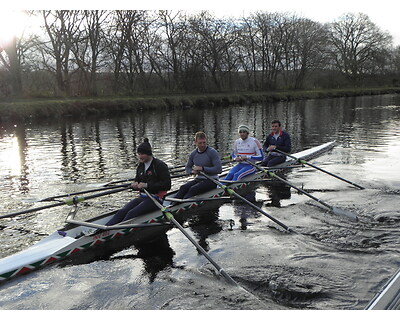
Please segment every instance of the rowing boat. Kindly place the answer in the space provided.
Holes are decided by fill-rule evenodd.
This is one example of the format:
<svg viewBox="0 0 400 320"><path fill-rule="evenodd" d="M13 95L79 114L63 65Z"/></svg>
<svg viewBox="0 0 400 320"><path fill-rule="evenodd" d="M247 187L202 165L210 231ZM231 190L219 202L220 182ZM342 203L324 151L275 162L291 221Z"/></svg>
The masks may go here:
<svg viewBox="0 0 400 320"><path fill-rule="evenodd" d="M68 216L66 220L66 226L43 239L27 249L13 255L0 259L0 282L21 275L84 251L112 241L123 241L127 235L131 244L149 241L172 227L169 223L165 223L165 219L161 211L156 211L110 227L105 227L105 223L109 221L117 211L113 211L85 221L75 220L78 208L76 204L75 207ZM164 204L172 214L179 214L202 205L208 199L219 199L226 196L226 191L219 187L200 195L186 202L171 204L175 192L168 194ZM333 148L335 142L330 142L293 154L297 159L309 160ZM266 177L267 173L259 171L230 185L230 188L238 192L254 181L261 181ZM298 163L293 158L287 157L285 162L273 168L275 169L284 169ZM93 230L99 228L104 231L93 233Z"/></svg>
<svg viewBox="0 0 400 320"><path fill-rule="evenodd" d="M398 269L394 275L390 278L382 288L374 297L368 304L365 309L368 310L400 310L400 269Z"/></svg>

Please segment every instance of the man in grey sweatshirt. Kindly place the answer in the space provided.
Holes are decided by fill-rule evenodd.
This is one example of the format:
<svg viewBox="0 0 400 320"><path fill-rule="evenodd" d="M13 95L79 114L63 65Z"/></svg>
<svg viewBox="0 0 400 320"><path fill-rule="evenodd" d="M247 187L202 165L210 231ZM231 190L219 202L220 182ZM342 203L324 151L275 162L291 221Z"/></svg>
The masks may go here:
<svg viewBox="0 0 400 320"><path fill-rule="evenodd" d="M178 192L173 198L186 199L191 198L196 195L216 188L216 184L205 177L197 175L201 171L218 180L218 176L222 171L222 166L220 157L217 151L213 148L208 146L206 136L204 132L197 132L195 135L195 143L197 148L190 153L186 166L186 172L189 174L197 174L195 179L181 186Z"/></svg>

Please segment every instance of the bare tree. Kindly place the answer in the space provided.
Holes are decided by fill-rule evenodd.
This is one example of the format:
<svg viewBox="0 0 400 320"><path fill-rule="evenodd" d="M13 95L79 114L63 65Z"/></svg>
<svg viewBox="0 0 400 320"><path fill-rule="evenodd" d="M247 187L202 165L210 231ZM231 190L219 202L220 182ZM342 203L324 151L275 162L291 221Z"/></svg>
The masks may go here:
<svg viewBox="0 0 400 320"><path fill-rule="evenodd" d="M187 27L186 15L179 11L175 12L163 10L158 11L158 17L160 20L160 26L161 38L164 38L164 46L160 47L159 56L165 63L166 73L168 78L172 75L172 81L168 81L170 89L174 89L182 90L185 84L183 77L184 67L183 65L187 55L186 48L186 42L188 38L186 34L188 32Z"/></svg>
<svg viewBox="0 0 400 320"><path fill-rule="evenodd" d="M17 41L17 37L13 36L11 40L4 44L0 44L0 61L7 71L9 76L11 86L11 95L15 97L20 97L22 94L22 87L21 68L21 64L20 57L18 53L18 45L19 41Z"/></svg>
<svg viewBox="0 0 400 320"><path fill-rule="evenodd" d="M392 57L393 55L392 62L392 69L396 74L400 76L400 46L398 46L393 50ZM399 81L400 83L400 80Z"/></svg>
<svg viewBox="0 0 400 320"><path fill-rule="evenodd" d="M200 44L198 53L205 70L208 71L215 86L217 91L221 91L223 89L224 73L229 73L233 67L232 58L230 50L237 38L229 24L225 20L217 19L210 15L207 11L203 11L199 15L190 17L190 24L191 30L194 36ZM192 39L192 43L196 41Z"/></svg>
<svg viewBox="0 0 400 320"><path fill-rule="evenodd" d="M382 31L363 14L347 14L331 24L325 25L287 13L271 13L260 11L238 20L227 18L219 19L209 12L188 13L183 11L93 10L70 11L64 10L33 11L42 18L42 28L45 32L34 39L17 38L0 48L1 86L15 96L21 95L22 91L40 95L62 94L69 96L76 94L97 96L104 79L109 79L111 85L102 87L116 94L129 94L165 92L215 92L241 90L272 90L284 88L298 89L308 87L311 76L326 83L335 79L339 86L345 82L345 77L336 77L339 71L354 85L365 84L369 81L389 81L398 74L398 52L391 47L391 36ZM327 78L333 74L335 78Z"/></svg>
<svg viewBox="0 0 400 320"><path fill-rule="evenodd" d="M382 31L371 21L367 15L360 13L358 14L348 14L344 15L330 25L331 56L337 68L351 81L354 86L358 86L363 79L368 67L375 64L376 59L380 56L384 49L391 45L392 37L387 33Z"/></svg>
<svg viewBox="0 0 400 320"><path fill-rule="evenodd" d="M311 72L323 67L323 62L325 57L324 52L324 48L327 43L327 34L326 30L322 24L303 18L292 16L287 22L286 28L284 30L283 52L282 67L284 71L283 77L287 87L290 88L299 89L303 88L306 77Z"/></svg>
<svg viewBox="0 0 400 320"><path fill-rule="evenodd" d="M80 80L81 85L79 87L83 94L88 94L92 96L97 96L97 76L102 65L100 59L105 49L104 42L104 28L110 13L109 11L101 10L81 11L82 28L76 33L71 50L74 55L74 61L79 68Z"/></svg>
<svg viewBox="0 0 400 320"><path fill-rule="evenodd" d="M256 49L259 55L258 62L259 66L257 68L261 72L261 77L260 81L261 89L265 90L276 89L278 85L277 83L278 75L282 67L283 51L284 43L283 45L286 19L285 14L277 13L256 12L256 13L250 17L254 20L255 27L257 31L257 38Z"/></svg>
<svg viewBox="0 0 400 320"><path fill-rule="evenodd" d="M242 20L241 26L238 32L239 38L236 47L237 51L238 63L240 63L240 70L244 71L247 77L248 88L251 90L258 90L259 88L257 77L259 56L257 48L259 41L259 35L256 28L254 21L251 17L244 17Z"/></svg>
<svg viewBox="0 0 400 320"><path fill-rule="evenodd" d="M43 63L48 70L54 73L59 90L68 96L71 95L71 72L75 70L71 64L71 50L77 38L76 34L79 32L80 25L82 21L79 16L79 11L57 10L54 11L50 10L49 11L43 10L42 15L44 22L45 30L50 41L45 43L41 47L42 51ZM47 59L51 56L51 60Z"/></svg>
<svg viewBox="0 0 400 320"><path fill-rule="evenodd" d="M131 94L137 90L146 92L148 90L149 82L152 72L151 65L147 58L146 51L147 35L150 30L150 24L147 11L127 10L115 10L114 19L112 23L113 27L110 31L108 39L108 45L109 55L113 62L114 84L115 92L119 91L120 84Z"/></svg>

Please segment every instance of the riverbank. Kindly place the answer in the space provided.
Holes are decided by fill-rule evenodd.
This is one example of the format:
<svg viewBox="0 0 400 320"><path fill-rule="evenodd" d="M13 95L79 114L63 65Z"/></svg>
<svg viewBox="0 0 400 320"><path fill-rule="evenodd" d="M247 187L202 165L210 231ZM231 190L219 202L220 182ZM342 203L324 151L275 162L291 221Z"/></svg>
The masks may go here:
<svg viewBox="0 0 400 320"><path fill-rule="evenodd" d="M325 90L286 91L272 92L248 92L234 93L202 94L170 95L131 97L110 97L88 98L30 99L24 99L12 101L0 102L0 122L6 122L20 120L52 118L60 118L68 116L107 114L146 109L157 109L202 108L215 106L240 105L259 103L313 99L357 96L391 94L400 94L400 87L393 87L391 88L369 88Z"/></svg>

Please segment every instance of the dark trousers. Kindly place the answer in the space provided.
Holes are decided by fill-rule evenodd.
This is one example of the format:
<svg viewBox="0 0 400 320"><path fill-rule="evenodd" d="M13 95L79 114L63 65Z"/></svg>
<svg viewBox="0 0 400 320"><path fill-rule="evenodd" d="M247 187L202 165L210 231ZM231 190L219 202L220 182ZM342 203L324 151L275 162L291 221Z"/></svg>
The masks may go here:
<svg viewBox="0 0 400 320"><path fill-rule="evenodd" d="M128 203L122 208L118 211L110 221L105 224L108 226L113 225L133 218L159 209L150 198L146 196L141 197L134 199Z"/></svg>
<svg viewBox="0 0 400 320"><path fill-rule="evenodd" d="M262 162L262 166L271 167L278 164L285 162L286 158L286 156L278 156L268 155L266 159Z"/></svg>
<svg viewBox="0 0 400 320"><path fill-rule="evenodd" d="M184 199L191 198L194 196L216 188L216 184L213 182L207 179L195 179L181 186L178 192L174 197L180 199Z"/></svg>

